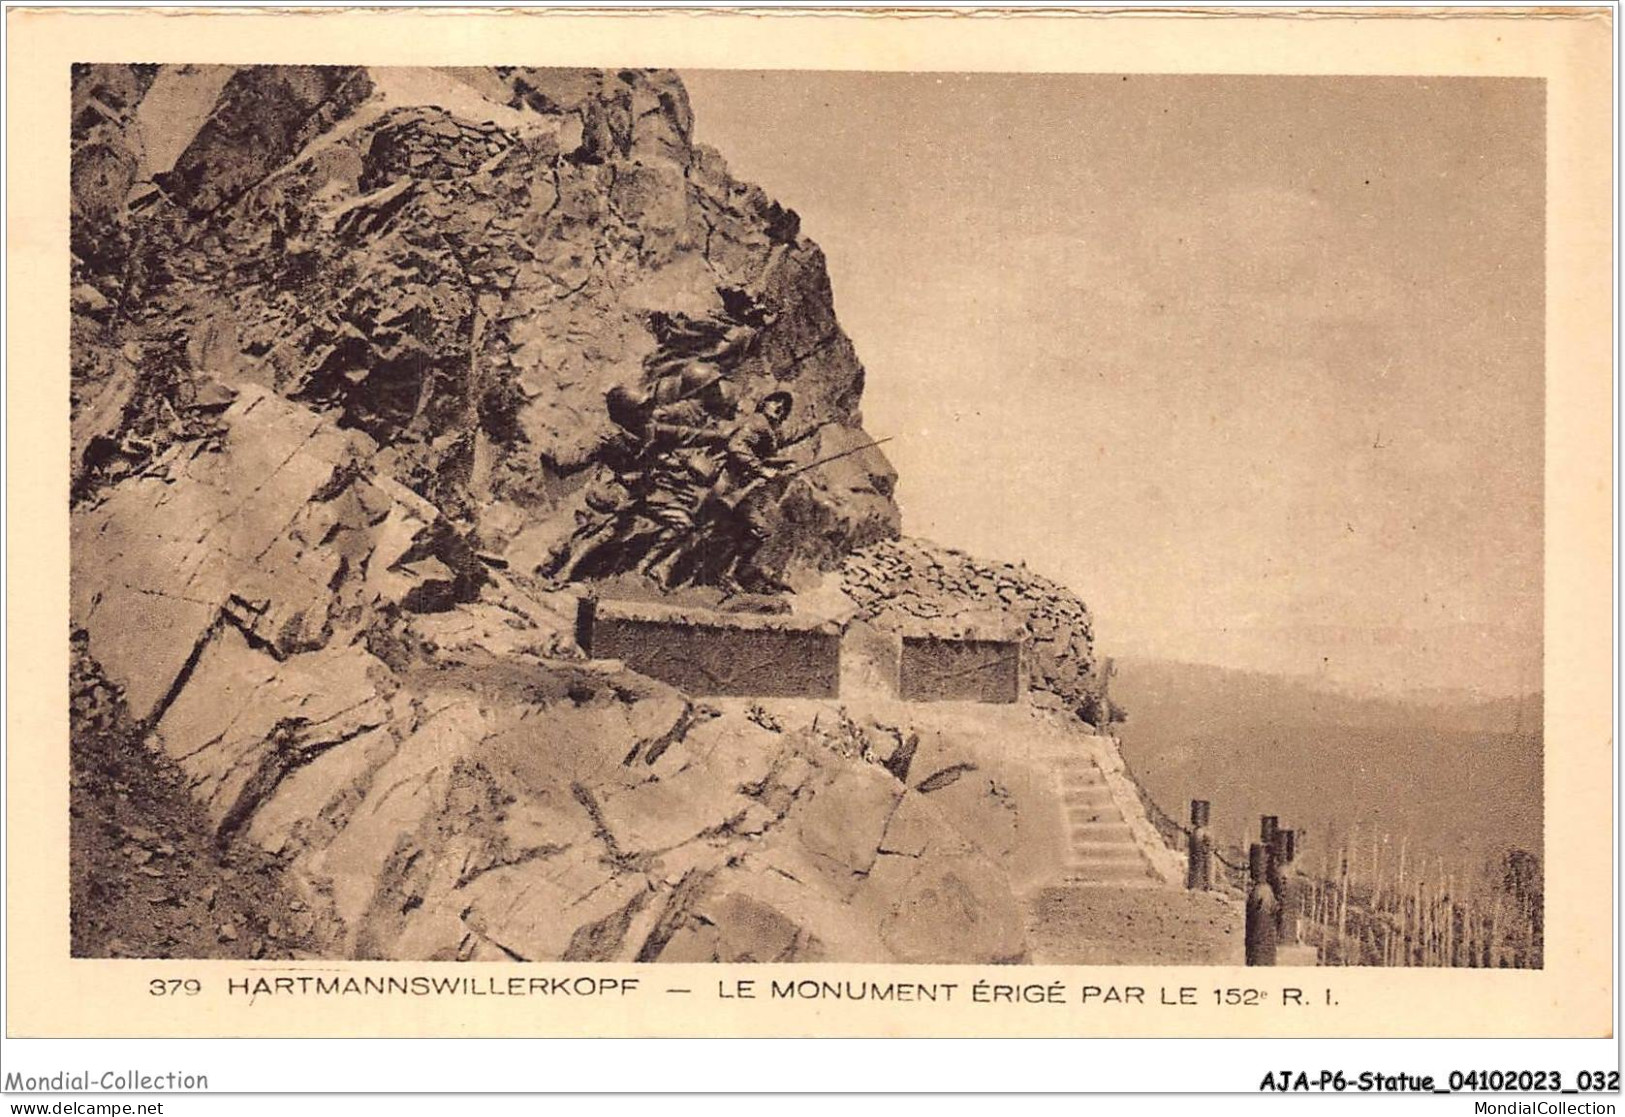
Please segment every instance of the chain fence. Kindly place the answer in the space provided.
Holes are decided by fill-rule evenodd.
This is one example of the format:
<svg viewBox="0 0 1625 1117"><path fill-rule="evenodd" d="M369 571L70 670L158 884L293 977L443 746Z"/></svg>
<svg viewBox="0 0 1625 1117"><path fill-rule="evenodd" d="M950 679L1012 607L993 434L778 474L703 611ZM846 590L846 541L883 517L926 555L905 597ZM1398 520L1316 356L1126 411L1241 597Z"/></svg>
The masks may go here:
<svg viewBox="0 0 1625 1117"><path fill-rule="evenodd" d="M1135 789L1145 814L1166 845L1179 854L1188 856L1191 828L1166 811L1151 795L1142 781L1123 756L1122 761L1125 773ZM1214 862L1221 868L1224 881L1232 888L1245 892L1249 882L1249 867L1245 849L1224 850L1215 845L1213 849Z"/></svg>

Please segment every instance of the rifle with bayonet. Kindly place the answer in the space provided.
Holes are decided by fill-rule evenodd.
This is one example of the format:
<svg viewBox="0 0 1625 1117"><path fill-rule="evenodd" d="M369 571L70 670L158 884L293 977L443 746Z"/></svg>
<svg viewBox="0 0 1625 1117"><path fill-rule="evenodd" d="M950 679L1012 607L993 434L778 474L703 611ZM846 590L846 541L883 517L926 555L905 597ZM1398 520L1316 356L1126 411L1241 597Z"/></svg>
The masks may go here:
<svg viewBox="0 0 1625 1117"><path fill-rule="evenodd" d="M783 472L775 472L755 478L742 487L726 502L730 507L734 507L758 486L772 482L785 481L838 460L884 444L893 440L893 436L888 436L821 458L802 466Z"/></svg>
<svg viewBox="0 0 1625 1117"><path fill-rule="evenodd" d="M893 440L894 435L876 440L830 455L780 475L780 479L787 479L809 471L835 461L884 444Z"/></svg>

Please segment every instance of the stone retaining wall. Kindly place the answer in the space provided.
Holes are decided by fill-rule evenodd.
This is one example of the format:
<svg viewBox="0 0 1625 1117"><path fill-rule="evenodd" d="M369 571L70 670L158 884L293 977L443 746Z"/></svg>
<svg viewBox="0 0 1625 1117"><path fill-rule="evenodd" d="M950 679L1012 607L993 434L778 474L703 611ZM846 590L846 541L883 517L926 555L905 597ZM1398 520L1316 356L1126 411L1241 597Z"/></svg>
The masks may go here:
<svg viewBox="0 0 1625 1117"><path fill-rule="evenodd" d="M899 696L906 701L944 701L948 700L1011 703L1018 701L1022 692L1022 645L1019 641L980 639L945 639L933 636L904 635L902 641L899 675Z"/></svg>
<svg viewBox="0 0 1625 1117"><path fill-rule="evenodd" d="M720 613L641 602L607 601L584 598L580 603L577 628L578 643L592 659L618 659L634 670L695 695L835 697L839 691L841 633L832 623L791 617Z"/></svg>
<svg viewBox="0 0 1625 1117"><path fill-rule="evenodd" d="M1092 722L1099 715L1104 686L1092 649L1092 622L1088 609L1071 591L1016 564L982 561L959 551L918 539L907 538L879 543L850 554L841 570L841 587L858 608L857 616L877 629L913 635L926 626L935 636L971 639L1016 636L1026 640L1025 669L1030 687L1057 695Z"/></svg>

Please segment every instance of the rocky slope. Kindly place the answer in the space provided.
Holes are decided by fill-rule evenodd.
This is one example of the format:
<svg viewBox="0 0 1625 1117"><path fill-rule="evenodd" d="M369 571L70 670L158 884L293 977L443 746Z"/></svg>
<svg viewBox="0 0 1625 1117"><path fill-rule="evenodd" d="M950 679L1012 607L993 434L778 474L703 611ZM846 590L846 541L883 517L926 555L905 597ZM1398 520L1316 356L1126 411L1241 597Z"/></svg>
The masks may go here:
<svg viewBox="0 0 1625 1117"><path fill-rule="evenodd" d="M81 483L119 475L181 426L201 381L264 385L376 440L379 470L432 502L479 546L531 570L572 527L612 429L605 393L641 386L662 334L678 323L731 321L745 305L756 311L754 342L732 373L747 406L776 388L792 391L794 457L803 462L861 445L862 367L837 321L821 252L799 233L798 216L730 176L720 155L694 144L686 95L674 74L647 71L401 70L348 67L168 67L92 65L75 70L73 175L75 448ZM828 568L852 547L897 534L892 471L878 450L867 450L802 476L787 491L773 536L779 568Z"/></svg>
<svg viewBox="0 0 1625 1117"><path fill-rule="evenodd" d="M83 504L74 517L75 620L137 729L179 771L221 850L270 852L314 925L330 929L316 953L399 958L1019 960L1026 952L1015 867L1048 864L1061 817L1039 769L1001 755L1012 737L900 705L868 702L856 717L838 701L700 702L610 662L584 662L572 641L574 595L533 590L494 570L473 602L461 602L444 548L462 546L429 504L377 470L375 444L263 389L245 387L208 436L175 442L154 463ZM1040 719L1040 711L1018 707L997 716Z"/></svg>
<svg viewBox="0 0 1625 1117"><path fill-rule="evenodd" d="M607 393L644 386L663 338L701 324L752 319L752 341L729 371L747 401L785 387L795 394L791 458L803 462L861 445L862 368L837 322L821 256L792 213L730 177L718 155L694 145L681 82L661 72L86 66L74 71L72 618L83 663L80 698L119 709L119 740L142 740L198 807L185 850L209 848L262 881L286 941L276 947L268 916L232 915L265 951L380 958L699 960L1016 961L1030 956L1022 896L1063 853L1062 804L1033 741L1089 741L1077 718L1094 692L1087 611L1048 582L900 542L890 466L869 449L796 479L772 513L772 563L806 591L821 584L879 630L937 614L1001 613L1038 641L1034 683L1062 700L971 712L905 706L854 685L842 700L699 701L611 662L588 662L574 643L575 591L534 576L606 471ZM99 954L118 938L82 878L75 889L76 950ZM118 864L75 837L80 877ZM180 930L133 953L206 950ZM76 722L76 747L108 735ZM212 915L176 924L219 932Z"/></svg>
<svg viewBox="0 0 1625 1117"><path fill-rule="evenodd" d="M319 950L330 929L318 927L318 914L282 884L284 872L273 856L248 844L221 851L203 812L190 793L185 775L148 746L118 699L117 691L77 646L73 660L70 759L71 950L75 957L168 957L292 958Z"/></svg>

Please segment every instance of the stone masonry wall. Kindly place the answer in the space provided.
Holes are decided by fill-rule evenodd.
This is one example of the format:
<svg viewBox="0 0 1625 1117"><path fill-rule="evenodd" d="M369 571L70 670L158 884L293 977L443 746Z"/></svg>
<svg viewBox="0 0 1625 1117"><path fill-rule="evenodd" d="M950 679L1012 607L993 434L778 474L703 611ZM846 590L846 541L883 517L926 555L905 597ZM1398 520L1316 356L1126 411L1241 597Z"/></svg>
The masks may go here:
<svg viewBox="0 0 1625 1117"><path fill-rule="evenodd" d="M856 604L858 616L881 631L963 638L1018 638L1026 641L1028 686L1057 695L1085 715L1098 714L1103 687L1092 645L1092 619L1087 607L1071 591L1016 564L984 561L924 540L906 538L873 544L849 555L841 570L841 589Z"/></svg>
<svg viewBox="0 0 1625 1117"><path fill-rule="evenodd" d="M988 640L946 640L928 636L904 636L902 640L899 674L899 696L908 701L965 701L1012 703L1019 700L1022 690L1021 679L1022 647L1019 642Z"/></svg>
<svg viewBox="0 0 1625 1117"><path fill-rule="evenodd" d="M832 626L784 617L730 616L694 609L685 610L642 603L600 601L582 599L577 638L591 658L620 660L632 669L694 695L835 697L839 691L841 633Z"/></svg>

